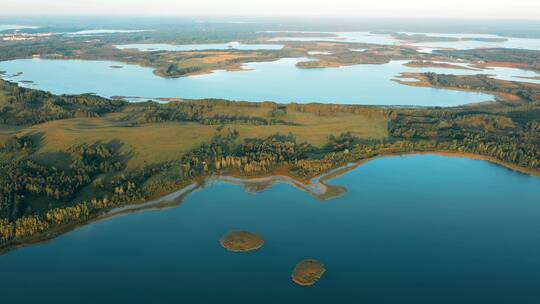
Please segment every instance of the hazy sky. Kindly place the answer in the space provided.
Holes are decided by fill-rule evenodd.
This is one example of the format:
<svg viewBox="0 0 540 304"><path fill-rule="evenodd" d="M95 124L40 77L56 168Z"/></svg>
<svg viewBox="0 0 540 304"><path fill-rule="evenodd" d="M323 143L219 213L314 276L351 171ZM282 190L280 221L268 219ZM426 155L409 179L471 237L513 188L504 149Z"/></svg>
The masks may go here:
<svg viewBox="0 0 540 304"><path fill-rule="evenodd" d="M294 16L311 15L324 16L423 17L483 18L526 19L540 19L540 0L385 0L232 0L0 0L0 15L167 15L190 16Z"/></svg>

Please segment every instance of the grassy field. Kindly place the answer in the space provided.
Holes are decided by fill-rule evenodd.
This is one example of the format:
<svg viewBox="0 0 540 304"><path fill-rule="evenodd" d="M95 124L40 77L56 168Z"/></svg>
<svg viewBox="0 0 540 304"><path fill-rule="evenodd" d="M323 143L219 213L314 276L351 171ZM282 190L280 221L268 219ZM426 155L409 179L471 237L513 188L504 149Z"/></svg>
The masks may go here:
<svg viewBox="0 0 540 304"><path fill-rule="evenodd" d="M21 135L32 135L41 139L40 152L51 152L64 151L74 145L85 143L119 141L122 145L121 151L130 156L129 167L133 168L148 163L158 162L177 158L182 154L209 140L215 133L216 126L207 126L191 123L171 123L148 124L137 127L126 127L102 118L76 118L50 122L34 126L21 131Z"/></svg>
<svg viewBox="0 0 540 304"><path fill-rule="evenodd" d="M0 146L4 145L5 142L12 137L19 131L23 128L22 127L5 125L0 124Z"/></svg>
<svg viewBox="0 0 540 304"><path fill-rule="evenodd" d="M0 107L6 104L7 100L7 96L6 96L5 92L4 92L0 90Z"/></svg>
<svg viewBox="0 0 540 304"><path fill-rule="evenodd" d="M298 141L305 141L315 146L320 147L327 143L329 135L339 135L346 132L350 132L357 137L369 139L381 139L387 136L387 120L380 118L370 118L366 116L351 114L341 113L331 116L321 117L311 113L294 112L286 116L287 120L302 124L298 126L275 125L254 127L246 125L239 125L234 127L240 132L241 137L266 137L277 132L286 134L290 132L294 134Z"/></svg>
<svg viewBox="0 0 540 304"><path fill-rule="evenodd" d="M124 112L111 114L107 116L94 118L75 118L48 122L23 129L17 133L21 136L25 135L34 137L38 143L39 153L53 155L57 152L64 151L74 145L85 143L92 144L96 142L118 142L121 146L121 151L129 157L128 168L133 169L147 164L177 159L183 154L210 140L213 136L235 130L240 133L240 138L263 138L278 133L286 134L291 133L295 135L298 141L305 141L315 146L320 147L326 143L330 135L339 135L345 132L349 132L358 137L369 139L381 139L387 136L387 119L380 117L371 117L364 115L338 112L324 115L319 115L307 112L291 111L279 118L286 121L295 123L295 125L254 125L235 123L222 126L216 125L208 125L191 122L171 122L136 124L130 126L127 116L135 121L140 118L133 114L133 108L129 107ZM268 118L271 114L268 107L260 107L247 105L240 106L215 106L212 112L206 115L225 114L247 115ZM5 133L12 134L14 130ZM55 163L54 157L50 161Z"/></svg>

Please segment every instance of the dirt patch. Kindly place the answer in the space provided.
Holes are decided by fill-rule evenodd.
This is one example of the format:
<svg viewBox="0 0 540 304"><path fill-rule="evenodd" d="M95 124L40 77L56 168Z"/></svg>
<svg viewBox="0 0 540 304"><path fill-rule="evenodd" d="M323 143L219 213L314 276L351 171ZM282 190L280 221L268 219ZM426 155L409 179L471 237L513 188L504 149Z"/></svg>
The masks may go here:
<svg viewBox="0 0 540 304"><path fill-rule="evenodd" d="M323 275L326 271L325 267L320 261L314 260L308 259L310 260L304 260L297 264L293 271L292 276L292 280L297 284L303 286L310 286L315 284Z"/></svg>

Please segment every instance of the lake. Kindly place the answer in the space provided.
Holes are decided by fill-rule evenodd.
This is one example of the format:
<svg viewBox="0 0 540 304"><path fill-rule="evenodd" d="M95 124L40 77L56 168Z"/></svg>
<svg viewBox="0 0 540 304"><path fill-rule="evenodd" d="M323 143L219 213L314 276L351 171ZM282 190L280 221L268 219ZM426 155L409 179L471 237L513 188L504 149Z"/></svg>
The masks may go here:
<svg viewBox="0 0 540 304"><path fill-rule="evenodd" d="M92 93L107 97L118 96L153 98L172 98L177 97L198 99L207 98L223 98L232 100L255 101L300 102L323 102L348 104L422 106L455 106L469 103L493 100L493 96L481 93L407 86L391 81L402 72L424 72L428 71L451 74L475 74L484 72L437 68L411 68L403 66L404 61L395 61L381 65L366 64L335 68L313 69L299 69L294 65L303 58L287 58L272 62L251 63L244 65L246 71L235 72L219 71L210 74L170 79L155 76L151 68L106 61L57 60L24 59L0 62L0 70L7 71L3 78L18 82L23 86L50 91L56 94L69 94ZM511 68L511 72L520 75L531 75L525 71ZM496 75L499 70L494 69L488 72ZM122 66L122 68L111 68L111 66ZM33 83L25 83L20 81L33 81ZM21 72L19 76L9 77Z"/></svg>
<svg viewBox="0 0 540 304"><path fill-rule="evenodd" d="M26 29L35 29L40 27L34 26L25 25L9 24L0 24L0 32L4 31L8 31Z"/></svg>
<svg viewBox="0 0 540 304"><path fill-rule="evenodd" d="M444 37L464 39L485 38L502 38L507 40L502 42L486 41L465 40L455 41L440 41L413 43L397 39L388 34L384 34L365 32L297 32L300 33L307 33L312 34L316 33L337 35L333 37L276 37L269 40L274 42L285 41L320 41L375 44L390 45L400 45L404 44L418 47L421 52L431 52L436 49L464 49L487 48L512 48L536 50L540 50L540 39L526 38L505 37L497 35L479 34L459 34L437 33L403 32L405 34L413 35L417 34L432 37Z"/></svg>
<svg viewBox="0 0 540 304"><path fill-rule="evenodd" d="M344 196L328 201L321 201L287 184L276 184L264 191L254 194L247 193L239 186L217 181L187 196L179 206L128 214L87 225L47 242L17 249L0 257L2 298L5 303L35 303L51 298L56 303L290 303L348 303L352 299L359 303L512 303L537 303L540 298L540 201L540 179L522 174L482 161L433 155L415 155L375 159L329 182L349 189ZM218 241L225 233L239 229L260 233L266 241L262 249L249 253L232 253L222 249ZM295 264L305 258L316 258L326 265L327 273L316 285L306 288L293 284L289 276Z"/></svg>

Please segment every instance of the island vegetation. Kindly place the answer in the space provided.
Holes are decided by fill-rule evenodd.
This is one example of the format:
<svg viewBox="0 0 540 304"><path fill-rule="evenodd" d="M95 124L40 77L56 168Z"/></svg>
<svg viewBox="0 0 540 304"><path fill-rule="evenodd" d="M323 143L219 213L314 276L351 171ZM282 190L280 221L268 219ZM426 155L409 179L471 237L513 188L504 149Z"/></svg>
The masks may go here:
<svg viewBox="0 0 540 304"><path fill-rule="evenodd" d="M220 239L220 244L226 249L233 252L245 252L257 250L263 246L264 242L261 236L255 233L250 232L246 231L234 231L227 234Z"/></svg>
<svg viewBox="0 0 540 304"><path fill-rule="evenodd" d="M326 271L325 265L316 260L311 259L307 259L300 262L296 265L293 271L291 276L293 281L297 284L303 286L309 286L313 285L323 276Z"/></svg>

